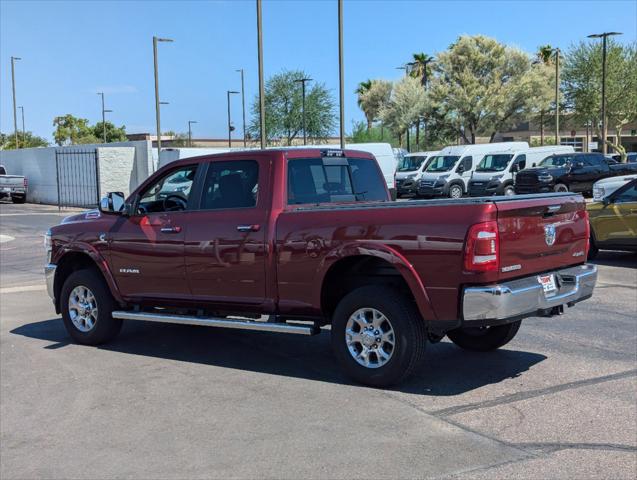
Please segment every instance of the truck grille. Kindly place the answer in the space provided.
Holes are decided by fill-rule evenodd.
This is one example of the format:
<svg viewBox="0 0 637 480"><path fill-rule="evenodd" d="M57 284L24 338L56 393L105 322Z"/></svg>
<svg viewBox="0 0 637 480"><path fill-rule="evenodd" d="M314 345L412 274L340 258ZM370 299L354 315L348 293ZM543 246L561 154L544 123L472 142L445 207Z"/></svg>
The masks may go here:
<svg viewBox="0 0 637 480"><path fill-rule="evenodd" d="M537 175L525 174L527 175L519 175L519 173L516 177L515 181L516 185L534 185L538 183Z"/></svg>
<svg viewBox="0 0 637 480"><path fill-rule="evenodd" d="M472 196L480 196L485 194L487 185L487 182L472 182L469 186L469 195Z"/></svg>
<svg viewBox="0 0 637 480"><path fill-rule="evenodd" d="M425 180L421 180L420 182L420 186L432 186L434 185L434 181Z"/></svg>

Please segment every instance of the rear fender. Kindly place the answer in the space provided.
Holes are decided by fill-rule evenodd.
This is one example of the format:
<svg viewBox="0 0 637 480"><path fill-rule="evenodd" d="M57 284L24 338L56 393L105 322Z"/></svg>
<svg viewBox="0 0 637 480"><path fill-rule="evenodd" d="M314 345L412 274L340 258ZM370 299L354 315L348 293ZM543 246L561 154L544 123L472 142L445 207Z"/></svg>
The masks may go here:
<svg viewBox="0 0 637 480"><path fill-rule="evenodd" d="M414 298L423 319L428 320L437 320L432 308L430 300L422 281L412 265L400 252L386 245L368 242L358 242L339 246L327 254L319 266L316 278L321 280L317 282L313 296L316 305L321 305L321 293L325 277L332 266L338 261L351 256L372 256L383 260L395 267L407 284Z"/></svg>

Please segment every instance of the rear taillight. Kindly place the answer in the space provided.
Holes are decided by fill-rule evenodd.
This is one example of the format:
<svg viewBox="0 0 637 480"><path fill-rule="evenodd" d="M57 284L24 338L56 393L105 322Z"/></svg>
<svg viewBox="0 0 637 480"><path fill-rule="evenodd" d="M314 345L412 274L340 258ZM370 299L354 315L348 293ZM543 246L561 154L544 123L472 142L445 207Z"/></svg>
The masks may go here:
<svg viewBox="0 0 637 480"><path fill-rule="evenodd" d="M499 266L499 241L498 226L496 220L477 224L471 226L467 235L465 247L464 266L466 271L475 272L480 272L497 271Z"/></svg>

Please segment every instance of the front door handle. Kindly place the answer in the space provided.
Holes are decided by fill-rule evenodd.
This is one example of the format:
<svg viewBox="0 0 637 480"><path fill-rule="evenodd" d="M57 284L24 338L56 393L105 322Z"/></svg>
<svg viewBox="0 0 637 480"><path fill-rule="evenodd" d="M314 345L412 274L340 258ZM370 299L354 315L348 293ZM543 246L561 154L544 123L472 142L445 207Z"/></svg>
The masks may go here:
<svg viewBox="0 0 637 480"><path fill-rule="evenodd" d="M175 227L163 227L159 230L163 233L180 233L181 231L181 227L177 226L173 226Z"/></svg>
<svg viewBox="0 0 637 480"><path fill-rule="evenodd" d="M239 225L236 227L239 232L256 232L260 230L260 225L254 224L252 225Z"/></svg>

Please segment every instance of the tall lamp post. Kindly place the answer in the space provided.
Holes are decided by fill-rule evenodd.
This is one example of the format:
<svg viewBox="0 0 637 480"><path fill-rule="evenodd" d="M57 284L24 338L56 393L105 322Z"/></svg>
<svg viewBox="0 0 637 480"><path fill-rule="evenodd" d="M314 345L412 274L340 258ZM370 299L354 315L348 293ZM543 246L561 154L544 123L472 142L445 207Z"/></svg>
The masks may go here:
<svg viewBox="0 0 637 480"><path fill-rule="evenodd" d="M160 38L153 35L153 45L154 67L155 96L156 118L157 140L157 161L160 162L161 142L160 108L159 86L158 73L158 63L157 46L159 42L173 42L173 39L164 38Z"/></svg>
<svg viewBox="0 0 637 480"><path fill-rule="evenodd" d="M623 34L620 32L604 32L604 33L588 35L588 38L602 38L602 93L601 91L602 98L601 103L602 129L602 153L606 155L607 149L606 140L607 136L606 101L606 94L605 89L606 85L606 68L607 46L607 37ZM618 139L619 142L621 139Z"/></svg>
<svg viewBox="0 0 637 480"><path fill-rule="evenodd" d="M244 148L248 147L247 146L246 133L246 127L245 104L245 97L244 76L244 72L243 68L239 69L235 71L241 74L241 86L242 106L242 110L243 132L243 140Z"/></svg>
<svg viewBox="0 0 637 480"><path fill-rule="evenodd" d="M231 133L233 129L231 122L230 94L239 94L239 92L237 91L232 91L228 90L227 93L227 109L228 131L228 147L231 148L232 146L231 142L232 140Z"/></svg>
<svg viewBox="0 0 637 480"><path fill-rule="evenodd" d="M555 59L555 103L556 107L555 116L555 144L556 146L560 145L559 126L559 96L560 58L560 54L561 52L559 48L554 49Z"/></svg>
<svg viewBox="0 0 637 480"><path fill-rule="evenodd" d="M16 149L19 148L19 143L17 123L17 108L16 100L15 77L15 72L14 74L15 66L15 62L22 59L19 57L15 57L11 56L11 68L12 84L13 106L14 127L15 141Z"/></svg>
<svg viewBox="0 0 637 480"><path fill-rule="evenodd" d="M344 70L343 47L343 0L338 0L338 36L339 58L339 111L340 123L339 127L340 139L340 147L341 149L345 148L344 112Z"/></svg>
<svg viewBox="0 0 637 480"><path fill-rule="evenodd" d="M295 83L301 83L302 89L302 116L303 138L303 145L307 145L306 122L306 101L305 103L306 95L306 83L313 80L310 78L295 79Z"/></svg>
<svg viewBox="0 0 637 480"><path fill-rule="evenodd" d="M18 107L21 111L22 128L23 138L23 144L26 140L25 121L24 114L24 107L22 106L18 106Z"/></svg>
<svg viewBox="0 0 637 480"><path fill-rule="evenodd" d="M259 114L260 136L260 145L261 149L265 149L266 145L266 135L265 112L265 95L264 90L263 67L262 29L262 0L256 0L257 16L257 31L258 63L259 98Z"/></svg>
<svg viewBox="0 0 637 480"><path fill-rule="evenodd" d="M104 92L98 92L97 94L101 96L102 112L103 134L103 142L107 144L107 132L105 120L105 113L110 113L113 111L105 108Z"/></svg>
<svg viewBox="0 0 637 480"><path fill-rule="evenodd" d="M191 147L192 147L192 130L191 125L199 122L190 120L188 122L188 146Z"/></svg>

